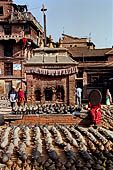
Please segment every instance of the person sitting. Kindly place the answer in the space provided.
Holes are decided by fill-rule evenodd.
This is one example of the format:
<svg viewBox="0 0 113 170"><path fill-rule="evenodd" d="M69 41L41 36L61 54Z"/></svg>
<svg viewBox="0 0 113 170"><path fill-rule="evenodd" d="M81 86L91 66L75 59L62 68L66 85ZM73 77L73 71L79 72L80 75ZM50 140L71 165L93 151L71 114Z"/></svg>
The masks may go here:
<svg viewBox="0 0 113 170"><path fill-rule="evenodd" d="M97 124L101 123L101 103L100 103L97 105L91 105L91 104L89 101L90 114L92 118L92 122L96 127L97 125Z"/></svg>
<svg viewBox="0 0 113 170"><path fill-rule="evenodd" d="M100 91L96 89L94 90L92 90L89 95L89 101L88 106L90 110L89 111L91 116L92 122L94 125L95 126L97 126L97 124L101 123L101 113L102 115L101 110L101 104L102 96Z"/></svg>

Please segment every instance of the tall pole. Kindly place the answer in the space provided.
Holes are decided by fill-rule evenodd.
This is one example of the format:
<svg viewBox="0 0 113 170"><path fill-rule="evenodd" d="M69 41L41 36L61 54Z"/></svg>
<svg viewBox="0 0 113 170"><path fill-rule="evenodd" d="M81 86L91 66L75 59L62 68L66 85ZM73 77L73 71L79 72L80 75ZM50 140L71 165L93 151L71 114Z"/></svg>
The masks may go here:
<svg viewBox="0 0 113 170"><path fill-rule="evenodd" d="M45 47L47 43L46 38L46 16L45 11L47 11L47 10L44 6L44 5L43 3L41 11L43 12L43 16L44 24L44 45Z"/></svg>

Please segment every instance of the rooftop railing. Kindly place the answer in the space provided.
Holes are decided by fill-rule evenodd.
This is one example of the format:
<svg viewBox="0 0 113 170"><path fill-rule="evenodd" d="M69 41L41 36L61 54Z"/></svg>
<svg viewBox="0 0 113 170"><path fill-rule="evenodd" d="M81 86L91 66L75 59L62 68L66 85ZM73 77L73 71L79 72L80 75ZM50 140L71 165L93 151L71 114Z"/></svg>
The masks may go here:
<svg viewBox="0 0 113 170"><path fill-rule="evenodd" d="M12 13L11 14L11 22L13 22L24 21L22 22L26 21L24 22L28 21L32 22L39 30L40 31L42 32L42 26L40 24L33 15L29 12L14 12Z"/></svg>

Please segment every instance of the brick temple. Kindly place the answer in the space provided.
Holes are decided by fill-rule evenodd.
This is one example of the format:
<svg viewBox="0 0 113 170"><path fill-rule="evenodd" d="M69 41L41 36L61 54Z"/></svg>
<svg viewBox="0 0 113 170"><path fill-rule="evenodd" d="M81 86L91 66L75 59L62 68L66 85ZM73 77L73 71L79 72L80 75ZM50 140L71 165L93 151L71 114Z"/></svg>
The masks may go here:
<svg viewBox="0 0 113 170"><path fill-rule="evenodd" d="M67 55L67 49L61 47L57 48L53 48L52 43L51 41L49 47L44 47L35 49L34 52L34 56L29 60L25 63L25 68L27 87L28 97L28 101L37 102L42 104L47 103L55 103L55 102L68 104L75 105L75 91L76 83L75 79L77 71L77 62Z"/></svg>

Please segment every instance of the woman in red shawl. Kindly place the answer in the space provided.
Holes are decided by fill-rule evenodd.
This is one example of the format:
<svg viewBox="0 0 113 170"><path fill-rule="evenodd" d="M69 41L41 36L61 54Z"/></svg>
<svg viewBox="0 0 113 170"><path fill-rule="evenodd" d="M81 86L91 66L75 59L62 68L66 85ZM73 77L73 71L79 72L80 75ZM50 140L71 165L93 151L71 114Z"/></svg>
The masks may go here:
<svg viewBox="0 0 113 170"><path fill-rule="evenodd" d="M99 124L100 122L101 124L101 103L97 104L99 105L92 106L91 103L89 103L90 113L92 117L92 121L94 124L95 125Z"/></svg>
<svg viewBox="0 0 113 170"><path fill-rule="evenodd" d="M19 106L24 106L25 96L24 92L21 87L18 92L18 102Z"/></svg>

